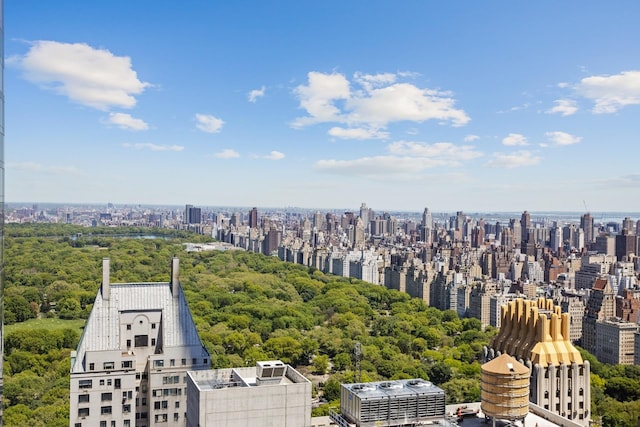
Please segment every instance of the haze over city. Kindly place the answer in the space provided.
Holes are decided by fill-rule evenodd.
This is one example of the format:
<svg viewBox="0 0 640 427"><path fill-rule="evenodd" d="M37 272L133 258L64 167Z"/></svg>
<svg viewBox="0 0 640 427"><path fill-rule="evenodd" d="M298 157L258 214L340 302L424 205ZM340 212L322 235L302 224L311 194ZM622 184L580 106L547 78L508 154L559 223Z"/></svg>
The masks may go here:
<svg viewBox="0 0 640 427"><path fill-rule="evenodd" d="M220 206L356 207L363 200L380 210L435 211L640 211L640 176L637 172L640 89L638 2L537 2L517 3L502 1L486 3L352 1L348 2L185 2L129 1L91 2L38 2L10 1L5 6L6 200L12 202L127 203Z"/></svg>

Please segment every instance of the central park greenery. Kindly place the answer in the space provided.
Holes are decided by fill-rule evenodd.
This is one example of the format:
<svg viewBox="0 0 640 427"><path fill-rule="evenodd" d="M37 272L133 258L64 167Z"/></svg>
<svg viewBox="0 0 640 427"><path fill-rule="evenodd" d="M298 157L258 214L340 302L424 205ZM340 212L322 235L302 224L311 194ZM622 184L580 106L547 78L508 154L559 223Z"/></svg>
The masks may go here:
<svg viewBox="0 0 640 427"><path fill-rule="evenodd" d="M170 258L179 256L181 282L202 341L210 353L212 368L254 365L257 360L279 359L296 367L314 381L314 395L323 403L314 409L314 415L326 414L330 405L339 405L339 383L418 377L431 380L446 391L448 403L479 401L481 351L496 331L490 327L484 330L476 318L459 318L454 311L440 311L402 293L354 279L326 275L317 270L280 261L276 258L239 251L186 252L183 243L212 240L199 235L160 229L110 228L88 228L66 225L8 225L5 230L5 311L4 422L6 426L68 426L70 352L76 345L100 285L102 257L111 259L111 280L115 282L169 281ZM605 366L583 351L592 364L592 414L606 426L634 426L640 414L640 366ZM363 353L358 370L354 351L358 342Z"/></svg>

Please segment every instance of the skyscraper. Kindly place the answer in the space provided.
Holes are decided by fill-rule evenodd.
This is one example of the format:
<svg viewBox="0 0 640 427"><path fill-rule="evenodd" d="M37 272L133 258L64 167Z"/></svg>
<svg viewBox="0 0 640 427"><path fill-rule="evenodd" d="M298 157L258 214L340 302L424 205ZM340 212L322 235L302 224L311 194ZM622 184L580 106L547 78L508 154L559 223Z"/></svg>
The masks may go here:
<svg viewBox="0 0 640 427"><path fill-rule="evenodd" d="M520 222L521 228L520 233L521 231L521 245L524 245L523 246L527 243L529 230L531 227L531 218L529 212L525 210L522 214Z"/></svg>
<svg viewBox="0 0 640 427"><path fill-rule="evenodd" d="M250 228L257 228L258 226L258 212L256 207L254 207L249 213L248 224Z"/></svg>
<svg viewBox="0 0 640 427"><path fill-rule="evenodd" d="M594 240L594 234L593 232L594 228L594 224L593 217L591 217L590 213L586 213L581 217L580 224L580 228L584 230L584 241L587 246L591 244Z"/></svg>

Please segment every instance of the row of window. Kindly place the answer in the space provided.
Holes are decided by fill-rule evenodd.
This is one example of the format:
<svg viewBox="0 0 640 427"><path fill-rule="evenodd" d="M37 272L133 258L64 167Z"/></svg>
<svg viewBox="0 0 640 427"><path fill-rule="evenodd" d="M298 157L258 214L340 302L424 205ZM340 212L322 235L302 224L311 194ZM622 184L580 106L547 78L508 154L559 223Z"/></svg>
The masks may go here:
<svg viewBox="0 0 640 427"><path fill-rule="evenodd" d="M164 367L164 360L162 359L157 359L153 361L153 367L156 368L160 368ZM176 365L176 363L175 359L170 359L169 362L169 366L172 367ZM198 359L193 357L192 361L192 365L197 365L198 363ZM181 358L181 365L185 367L187 359L183 358L182 360ZM208 359L204 358L206 359L203 359L203 364L208 364Z"/></svg>
<svg viewBox="0 0 640 427"><path fill-rule="evenodd" d="M126 327L127 330L131 330L132 328L132 324L127 324ZM151 323L151 329L156 329L156 323ZM142 323L142 321L139 322Z"/></svg>
<svg viewBox="0 0 640 427"><path fill-rule="evenodd" d="M131 421L129 420L124 420L123 423L123 427L130 427L131 425ZM107 421L100 421L100 427L107 427ZM117 425L115 420L111 420L113 421L110 421L110 427L116 427L116 425ZM74 427L82 427L82 423L76 423L75 422Z"/></svg>
<svg viewBox="0 0 640 427"><path fill-rule="evenodd" d="M113 385L116 390L121 388L121 378L116 378L115 380L109 379L99 379L99 385L102 386L106 385L111 386ZM81 389L91 389L93 386L93 380L89 379L85 379L83 380L79 380L78 387Z"/></svg>
<svg viewBox="0 0 640 427"><path fill-rule="evenodd" d="M168 409L169 407L169 403L166 399L162 401L158 401L154 402L154 409L157 410L164 409ZM173 408L178 409L180 406L180 402L176 401Z"/></svg>
<svg viewBox="0 0 640 427"><path fill-rule="evenodd" d="M151 392L153 397L172 396L178 396L182 395L182 389L180 388L168 388L164 389L155 389ZM186 387L184 390L184 394L186 395L186 389L187 391Z"/></svg>
<svg viewBox="0 0 640 427"><path fill-rule="evenodd" d="M90 394L79 394L78 397L78 403L86 403L90 402ZM101 401L111 401L113 400L113 396L111 392L106 392L101 394ZM122 394L122 398L124 402L127 399L131 399L132 397L132 391L124 391Z"/></svg>
<svg viewBox="0 0 640 427"><path fill-rule="evenodd" d="M115 369L115 363L111 361L109 362L103 362L103 370L111 370ZM121 368L124 369L131 369L133 366L133 362L130 360L126 361L122 361L121 364ZM89 363L89 371L94 371L95 369L95 363Z"/></svg>

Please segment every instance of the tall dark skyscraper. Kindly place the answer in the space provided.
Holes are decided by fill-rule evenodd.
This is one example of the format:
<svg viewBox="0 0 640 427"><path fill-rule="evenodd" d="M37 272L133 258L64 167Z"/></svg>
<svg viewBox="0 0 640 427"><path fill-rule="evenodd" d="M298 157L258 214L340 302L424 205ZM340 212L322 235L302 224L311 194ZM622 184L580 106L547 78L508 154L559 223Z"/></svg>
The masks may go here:
<svg viewBox="0 0 640 427"><path fill-rule="evenodd" d="M521 244L524 245L527 243L529 230L531 227L531 219L530 215L528 211L524 211L521 216L521 220L520 222L521 228L520 233L521 231Z"/></svg>
<svg viewBox="0 0 640 427"><path fill-rule="evenodd" d="M3 0L0 0L0 46L2 54L0 56L1 65L0 66L0 427L2 424L2 405L1 403L3 391L2 364L4 349L4 268L4 251L3 247L4 243L4 92L3 88L4 54L4 13Z"/></svg>
<svg viewBox="0 0 640 427"><path fill-rule="evenodd" d="M256 207L254 207L249 213L248 224L250 228L257 228L258 226L258 212Z"/></svg>
<svg viewBox="0 0 640 427"><path fill-rule="evenodd" d="M580 227L584 232L584 236L585 246L591 244L594 240L594 222L593 218L589 213L585 213L581 218L580 223Z"/></svg>

